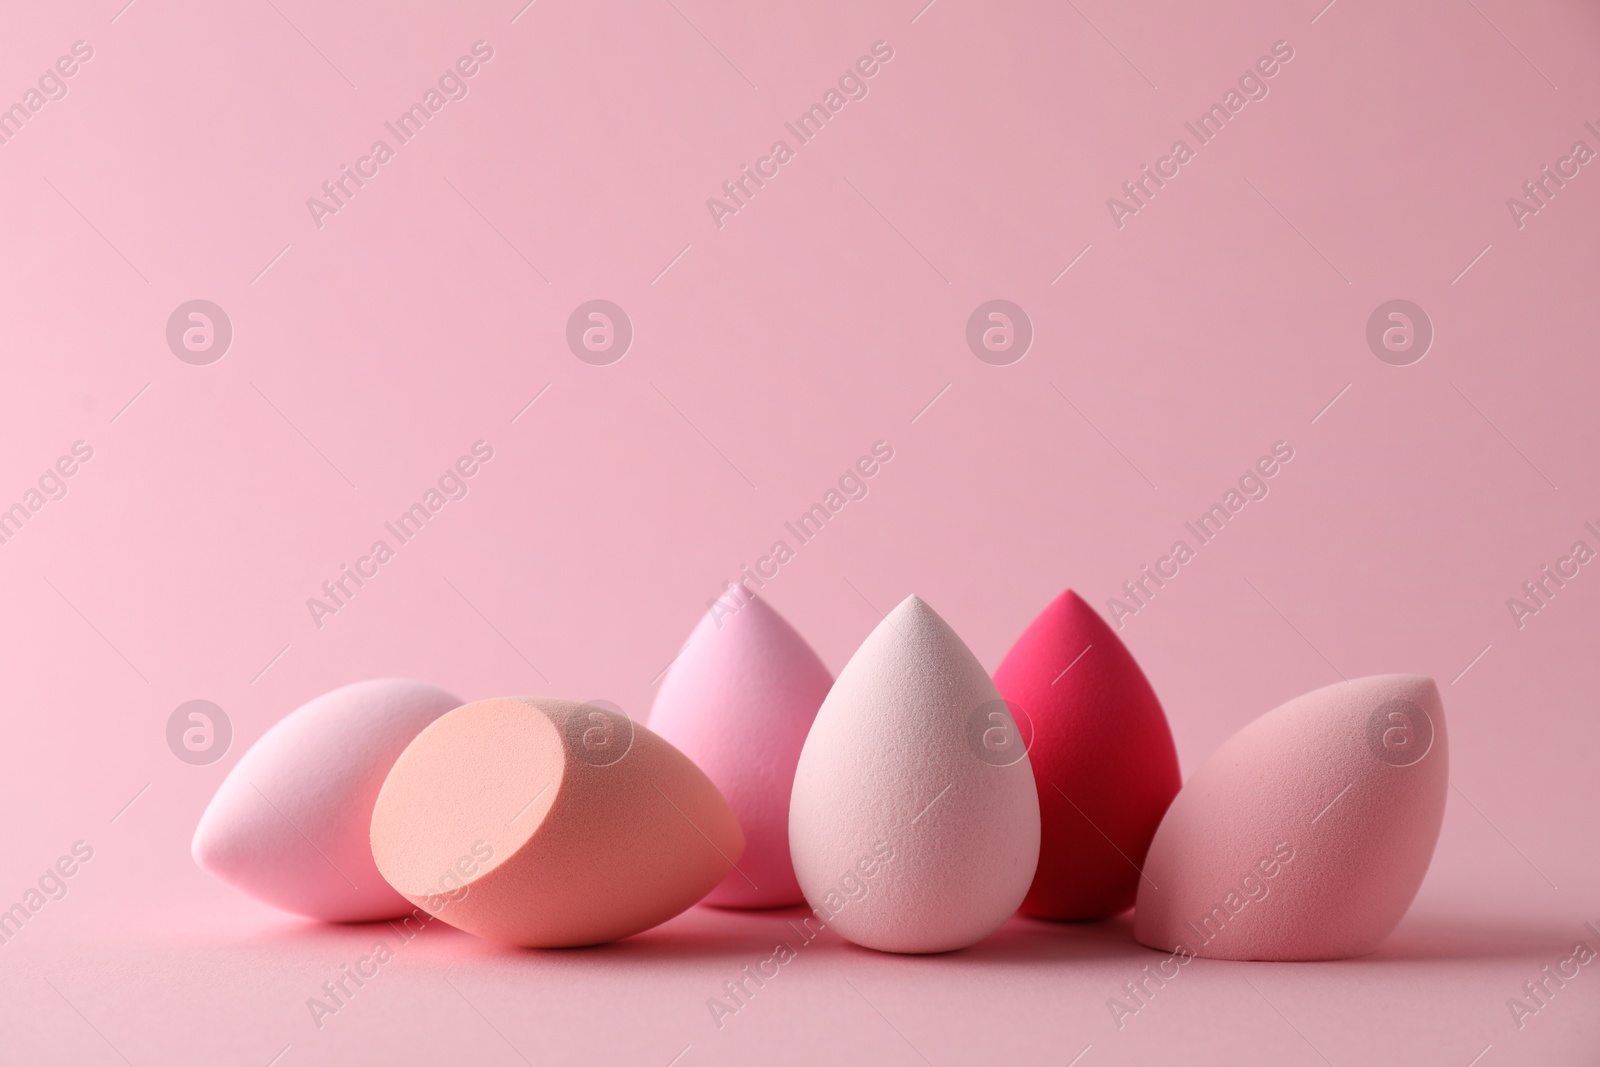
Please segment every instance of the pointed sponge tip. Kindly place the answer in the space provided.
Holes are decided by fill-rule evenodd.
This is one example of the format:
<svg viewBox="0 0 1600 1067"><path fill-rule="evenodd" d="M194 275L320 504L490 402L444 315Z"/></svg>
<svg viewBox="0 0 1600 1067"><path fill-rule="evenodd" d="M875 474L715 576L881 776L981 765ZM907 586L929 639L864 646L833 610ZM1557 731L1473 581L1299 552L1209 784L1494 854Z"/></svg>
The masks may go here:
<svg viewBox="0 0 1600 1067"><path fill-rule="evenodd" d="M1448 782L1448 750L1441 697L1433 679L1412 675L1383 675L1340 682L1293 699L1253 721L1224 743L1184 786L1160 825L1144 866L1135 916L1135 937L1152 948L1217 959L1295 961L1344 959L1372 953L1393 932L1412 902L1430 863L1443 818Z"/></svg>
<svg viewBox="0 0 1600 1067"><path fill-rule="evenodd" d="M1091 920L1111 917L1133 906L1138 889L1139 869L1164 814L1182 784L1176 750L1160 701L1131 653L1101 617L1070 589L1047 606L1019 637L994 674L995 685L1018 719L1025 719L1033 734L1028 753L1039 791L1041 838L1039 867L1020 911L1032 917L1061 920Z"/></svg>

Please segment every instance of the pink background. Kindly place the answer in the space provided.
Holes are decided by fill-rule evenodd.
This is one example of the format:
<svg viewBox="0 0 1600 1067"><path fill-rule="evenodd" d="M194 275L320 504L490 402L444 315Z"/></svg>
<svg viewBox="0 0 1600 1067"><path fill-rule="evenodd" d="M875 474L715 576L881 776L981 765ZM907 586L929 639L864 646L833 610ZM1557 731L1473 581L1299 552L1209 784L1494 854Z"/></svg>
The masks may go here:
<svg viewBox="0 0 1600 1067"><path fill-rule="evenodd" d="M1519 230L1504 202L1600 121L1600 13L1579 0L1187 4L902 2L536 1L421 6L99 0L12 8L0 36L0 102L17 100L80 39L95 55L0 151L5 386L0 392L0 503L10 505L77 439L95 455L0 551L0 632L7 700L0 770L0 897L8 906L80 838L96 855L0 954L0 1059L60 1064L448 1062L881 1063L1231 1063L1588 1064L1600 1049L1600 976L1589 966L1519 1031L1505 1003L1600 921L1600 865L1593 843L1600 576L1587 567L1519 630L1505 601L1599 520L1593 307L1600 178L1586 168ZM1453 788L1435 863L1403 927L1375 958L1322 965L1196 963L1118 1031L1105 1003L1155 955L1132 944L1127 920L1082 928L1014 921L990 942L947 958L894 958L820 940L719 1031L704 1002L781 936L783 917L694 910L648 935L598 951L510 952L440 929L409 946L319 1031L304 1003L388 928L316 928L243 899L192 866L187 842L208 796L248 743L304 699L349 680L402 673L475 697L511 692L611 699L636 715L710 598L880 438L896 457L765 590L836 672L884 610L917 591L993 666L1033 614L1068 584L1099 608L1280 439L1296 458L1122 632L1166 703L1186 773L1253 716L1338 676L1410 670L1438 678L1449 714ZM480 438L496 457L348 606L317 629L304 603ZM305 204L479 39L495 50L468 87L319 230ZM895 55L821 134L719 230L704 204L881 39ZM1280 39L1295 58L1121 230L1105 204ZM237 737L221 762L192 768L166 749L167 715L195 697L226 708ZM1037 335L1020 363L987 366L964 343L967 315L993 297L1021 304ZM566 317L593 297L625 307L636 336L621 362L591 367L565 347ZM1420 363L1390 367L1366 347L1367 315L1395 297L1420 303L1437 333ZM235 337L220 362L192 367L166 348L167 316L195 297L225 308Z"/></svg>

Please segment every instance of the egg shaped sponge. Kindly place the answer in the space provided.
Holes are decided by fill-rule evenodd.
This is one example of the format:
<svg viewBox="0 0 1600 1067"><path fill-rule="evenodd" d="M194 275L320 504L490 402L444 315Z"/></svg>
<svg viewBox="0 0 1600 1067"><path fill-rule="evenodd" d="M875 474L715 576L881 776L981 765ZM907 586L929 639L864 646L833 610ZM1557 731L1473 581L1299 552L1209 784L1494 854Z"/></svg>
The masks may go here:
<svg viewBox="0 0 1600 1067"><path fill-rule="evenodd" d="M1140 869L1160 821L1182 784L1175 745L1159 700L1136 661L1112 629L1070 589L1047 606L1016 641L994 674L995 685L1032 741L1027 751L1039 792L1041 839L1038 869L1020 909L1024 915L1057 920L1087 920L1111 917L1134 905Z"/></svg>
<svg viewBox="0 0 1600 1067"><path fill-rule="evenodd" d="M379 790L394 761L423 728L462 702L457 697L421 682L390 679L365 681L335 689L306 703L271 727L231 769L204 812L193 837L192 855L198 865L219 879L279 909L326 921L372 921L406 915L412 907L378 874L367 833Z"/></svg>
<svg viewBox="0 0 1600 1067"><path fill-rule="evenodd" d="M1371 953L1392 933L1411 903L1429 866L1443 818L1448 782L1447 734L1440 695L1433 679L1411 675L1383 675L1341 682L1298 697L1255 720L1223 744L1183 787L1164 818L1148 853L1135 912L1135 937L1152 948L1217 959L1292 961L1343 959Z"/></svg>
<svg viewBox="0 0 1600 1067"><path fill-rule="evenodd" d="M832 684L832 676L802 636L762 599L751 597L734 612L718 601L694 630L685 648L663 679L648 721L650 728L692 759L718 787L739 819L747 843L744 858L706 898L705 903L736 908L766 908L796 905L804 900L789 857L789 805L796 765L815 715Z"/></svg>
<svg viewBox="0 0 1600 1067"><path fill-rule="evenodd" d="M436 721L404 750L384 783L371 818L371 847L382 875L409 901L454 926L493 941L532 947L568 947L608 942L646 930L692 906L733 869L745 845L738 821L715 786L687 757L649 730L611 708L550 698L495 698L466 704Z"/></svg>
<svg viewBox="0 0 1600 1067"><path fill-rule="evenodd" d="M919 598L908 597L872 631L845 667L817 714L798 763L790 812L790 841L796 875L817 918L848 940L865 947L901 953L931 953L963 948L991 934L1015 912L1033 879L1039 851L1039 804L1022 737L987 673L948 624Z"/></svg>

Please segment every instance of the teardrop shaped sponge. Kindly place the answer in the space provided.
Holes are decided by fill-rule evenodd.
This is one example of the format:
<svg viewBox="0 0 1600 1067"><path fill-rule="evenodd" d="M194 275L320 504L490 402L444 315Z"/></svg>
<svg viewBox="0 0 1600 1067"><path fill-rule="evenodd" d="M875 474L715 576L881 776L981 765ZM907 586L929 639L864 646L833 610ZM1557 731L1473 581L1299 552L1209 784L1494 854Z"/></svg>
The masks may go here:
<svg viewBox="0 0 1600 1067"><path fill-rule="evenodd" d="M997 688L1032 737L1028 752L1039 792L1041 839L1038 869L1020 911L1034 917L1065 920L1106 919L1134 905L1140 868L1162 817L1182 784L1175 745L1159 700L1130 652L1101 617L1070 589L1047 606L1016 641L993 676Z"/></svg>
<svg viewBox="0 0 1600 1067"><path fill-rule="evenodd" d="M1218 959L1294 961L1343 959L1375 951L1407 911L1428 868L1442 822L1448 785L1446 730L1440 694L1432 678L1386 674L1338 683L1295 698L1252 722L1223 744L1188 781L1163 819L1147 857L1135 915L1135 937L1152 948Z"/></svg>
<svg viewBox="0 0 1600 1067"><path fill-rule="evenodd" d="M760 908L791 906L804 900L789 857L789 806L795 769L810 726L834 679L802 636L761 598L750 598L732 615L718 603L696 626L685 648L662 681L649 718L650 728L693 760L722 792L740 821L747 842L743 860L703 902L727 907Z"/></svg>
<svg viewBox="0 0 1600 1067"><path fill-rule="evenodd" d="M379 920L407 915L412 907L378 874L367 837L374 805L385 777L406 746L427 725L462 702L449 693L416 681L385 678L339 687L308 702L272 726L232 767L203 814L193 838L192 855L198 865L219 879L277 908L325 921L352 922Z"/></svg>
<svg viewBox="0 0 1600 1067"><path fill-rule="evenodd" d="M799 760L790 813L790 842L798 882L819 918L846 939L868 948L905 953L932 953L967 947L992 933L1015 912L1033 878L1039 850L1039 803L1023 742L989 676L954 631L923 600L908 597L873 630L848 663L820 708Z"/></svg>
<svg viewBox="0 0 1600 1067"><path fill-rule="evenodd" d="M716 787L687 757L644 727L605 707L549 698L495 698L464 705L436 721L404 750L383 785L371 821L372 852L384 877L409 901L460 929L498 942L533 947L567 947L607 942L649 929L693 905L735 866L745 844L737 820Z"/></svg>

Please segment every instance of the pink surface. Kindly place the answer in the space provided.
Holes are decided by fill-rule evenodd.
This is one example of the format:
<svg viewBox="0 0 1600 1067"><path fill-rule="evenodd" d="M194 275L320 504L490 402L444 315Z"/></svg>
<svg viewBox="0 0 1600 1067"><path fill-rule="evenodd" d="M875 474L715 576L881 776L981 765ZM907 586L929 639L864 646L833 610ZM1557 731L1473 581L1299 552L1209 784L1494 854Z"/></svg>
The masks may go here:
<svg viewBox="0 0 1600 1067"><path fill-rule="evenodd" d="M931 607L913 593L892 610L855 651L818 711L796 769L790 812L790 845L797 877L812 910L821 923L857 945L900 953L939 953L967 947L990 935L1015 912L1033 878L1039 851L1039 804L1023 740L989 676L967 646Z"/></svg>
<svg viewBox="0 0 1600 1067"><path fill-rule="evenodd" d="M0 502L40 505L0 546L5 739L0 757L0 903L20 902L79 840L94 852L0 949L0 1059L79 1065L134 1064L364 1062L519 1061L496 1028L538 1063L709 1063L920 1062L900 1034L936 1062L1110 1063L1428 1064L1590 1065L1600 1049L1600 978L1588 964L1520 1027L1507 1004L1600 922L1600 855L1596 851L1600 577L1591 561L1532 600L1524 585L1600 542L1593 306L1600 196L1592 163L1560 188L1543 178L1600 126L1600 12L1581 0L1284 3L796 2L316 4L93 1L9 6L0 38L0 101L17 102L81 40L94 51L1 147ZM288 709L355 677L423 677L467 699L530 691L609 699L641 719L684 636L742 567L778 569L761 590L837 673L886 610L918 591L992 670L1039 605L1070 585L1101 614L1182 538L1193 554L1117 629L1163 699L1183 767L1193 769L1263 710L1345 677L1400 671L1436 677L1450 714L1452 779L1437 853L1410 912L1376 955L1335 965L1194 962L1118 1029L1106 1002L1162 955L1136 945L1128 918L1078 927L1015 920L973 950L916 960L845 948L826 933L719 1030L704 1002L770 954L784 918L695 908L651 933L595 952L508 953L435 925L318 1030L305 1002L385 933L298 923L215 882L188 858L193 827L228 769ZM706 205L882 39L895 55L719 229ZM306 206L481 39L495 55L319 229ZM1280 41L1295 55L1119 229L1107 207ZM219 762L191 767L166 747L167 718L192 699L212 700L232 718L233 745ZM1434 337L1420 362L1386 364L1367 342L1368 318L1396 298L1425 308ZM218 303L233 325L227 354L204 367L174 356L167 320L195 298ZM568 318L595 298L626 309L632 344L606 367L579 360L567 343ZM997 298L1026 310L1032 344L1005 367L979 360L965 334L974 310ZM1186 531L1282 441L1294 457L1240 491L1241 509L1206 543ZM392 555L318 626L307 604L382 539ZM404 543L385 529L433 490L442 506ZM786 529L836 489L842 506L803 541ZM1519 221L1506 203L1537 177L1555 192ZM846 494L839 482L881 440L894 451Z"/></svg>
<svg viewBox="0 0 1600 1067"><path fill-rule="evenodd" d="M1038 786L1041 827L1040 861L1021 911L1037 918L1079 920L1111 917L1131 907L1139 886L1139 869L1162 816L1182 783L1171 733L1157 696L1123 642L1078 595L1069 589L1049 604L1028 626L994 672L995 686L1026 727L1029 760Z"/></svg>
<svg viewBox="0 0 1600 1067"><path fill-rule="evenodd" d="M460 699L427 684L399 679L381 679L341 686L308 702L276 723L239 759L202 814L191 845L195 862L217 878L275 907L325 921L367 921L400 917L411 909L378 872L368 840L372 813L386 775L417 732L460 703Z"/></svg>
<svg viewBox="0 0 1600 1067"><path fill-rule="evenodd" d="M711 781L681 753L646 728L597 705L542 698L490 698L465 705L434 722L405 749L384 783L371 819L372 853L383 876L420 909L413 917L424 924L431 915L493 942L542 948L594 945L626 937L659 924L696 903L736 865L745 847L737 819Z"/></svg>
<svg viewBox="0 0 1600 1067"><path fill-rule="evenodd" d="M689 756L719 788L739 819L747 847L739 864L705 899L708 904L738 907L795 906L804 901L790 858L788 822L794 771L812 721L834 679L808 644L777 612L745 588L731 588L714 602L659 685L648 721L651 730Z"/></svg>
<svg viewBox="0 0 1600 1067"><path fill-rule="evenodd" d="M1225 743L1193 774L1165 815L1143 867L1134 921L1140 943L1187 956L1249 960L1334 960L1370 954L1392 933L1414 898L1431 861L1446 806L1449 765L1446 717L1434 680L1412 675L1386 675L1339 682L1296 698L1262 716Z"/></svg>

